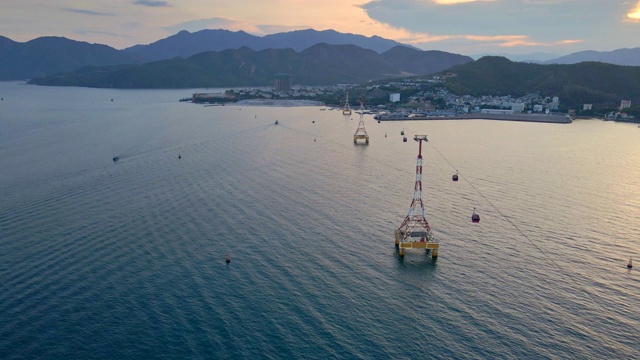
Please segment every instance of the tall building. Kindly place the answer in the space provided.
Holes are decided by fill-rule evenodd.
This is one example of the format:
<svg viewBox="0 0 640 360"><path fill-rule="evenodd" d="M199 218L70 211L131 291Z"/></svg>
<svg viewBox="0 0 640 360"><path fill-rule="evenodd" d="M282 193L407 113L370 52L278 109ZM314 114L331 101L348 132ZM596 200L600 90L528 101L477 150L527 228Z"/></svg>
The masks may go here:
<svg viewBox="0 0 640 360"><path fill-rule="evenodd" d="M276 74L275 77L275 91L280 92L287 92L291 91L291 78L290 74Z"/></svg>
<svg viewBox="0 0 640 360"><path fill-rule="evenodd" d="M621 101L620 110L627 108L630 108L631 106L631 100L623 100Z"/></svg>
<svg viewBox="0 0 640 360"><path fill-rule="evenodd" d="M399 102L400 100L400 94L398 93L392 93L389 98L390 102Z"/></svg>

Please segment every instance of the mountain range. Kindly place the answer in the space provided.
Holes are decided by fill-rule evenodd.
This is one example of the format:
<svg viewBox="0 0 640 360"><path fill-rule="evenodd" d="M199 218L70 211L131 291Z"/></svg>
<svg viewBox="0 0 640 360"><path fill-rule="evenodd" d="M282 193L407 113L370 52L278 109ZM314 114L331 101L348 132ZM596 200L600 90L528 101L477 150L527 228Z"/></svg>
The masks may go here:
<svg viewBox="0 0 640 360"><path fill-rule="evenodd" d="M332 30L318 31L309 29L268 35L263 37L251 35L243 31L234 32L226 30L204 30L193 33L182 31L177 34L147 45L138 45L121 50L104 45L75 41L60 37L42 37L23 43L16 42L8 38L0 36L0 80L23 80L76 70L88 66L96 67L129 64L142 64L147 62L181 57L185 58L205 51L220 51L245 47L258 51L268 49L292 49L298 53L318 43L338 45L351 44L380 53L384 52L396 46L410 46L376 36L370 37L359 35L340 33Z"/></svg>
<svg viewBox="0 0 640 360"><path fill-rule="evenodd" d="M49 75L60 72L72 71L87 65L100 66L106 66L131 63L143 63L144 59L138 58L133 54L117 50L106 45L92 44L71 40L61 37L42 37L23 43L16 42L8 38L0 36L0 80L20 80Z"/></svg>
<svg viewBox="0 0 640 360"><path fill-rule="evenodd" d="M234 31L220 30L204 30L192 33L184 31L147 45L137 45L121 50L104 45L75 41L60 37L43 37L22 43L0 36L0 80L24 80L72 71L85 67L95 67L127 65L139 65L152 61L171 59L178 57L187 58L196 54L209 51L221 52L227 50L247 47L255 51L270 49L291 49L295 52L299 53L319 43L334 45L353 45L382 54L398 46L403 46L413 50L417 49L405 44L376 36L368 37L360 35L340 33L333 30L318 31L311 29L279 33L260 37L241 31ZM609 52L583 51L543 62L567 64L585 61L597 61L615 64L640 66L640 48L622 49ZM529 60L540 62L540 53ZM432 55L445 55L450 53L433 51Z"/></svg>
<svg viewBox="0 0 640 360"><path fill-rule="evenodd" d="M640 47L628 49L628 48L613 50L615 51L582 51L574 53L554 59L545 61L544 63L551 64L574 64L587 61L590 62L599 62L617 65L634 66L640 66Z"/></svg>
<svg viewBox="0 0 640 360"><path fill-rule="evenodd" d="M290 74L293 84L312 85L329 85L341 83L360 83L394 77L431 74L444 70L453 66L474 61L470 57L438 51L423 51L399 45L381 54L355 45L335 45L320 43L296 53L292 48L280 49L268 49L256 51L248 47L218 51L203 52L186 58L178 57L171 59L151 62L140 65L125 65L106 67L86 67L74 72L56 74L51 76L32 79L29 83L43 85L128 88L186 88L209 87L260 86L273 86L274 74Z"/></svg>
<svg viewBox="0 0 640 360"><path fill-rule="evenodd" d="M248 47L257 51L268 49L284 49L289 48L295 51L300 52L319 43L324 43L334 45L355 45L365 49L369 49L378 53L382 53L398 45L410 46L395 41L382 38L378 36L367 37L360 35L340 33L333 30L316 31L311 29L272 34L261 37L249 34L243 31L232 32L232 31L217 29L219 30L203 30L192 33L183 30L177 34L147 45L137 45L123 50L123 51L152 61L172 58L178 56L185 58L198 53L209 51L221 51L229 49L238 49L242 47Z"/></svg>

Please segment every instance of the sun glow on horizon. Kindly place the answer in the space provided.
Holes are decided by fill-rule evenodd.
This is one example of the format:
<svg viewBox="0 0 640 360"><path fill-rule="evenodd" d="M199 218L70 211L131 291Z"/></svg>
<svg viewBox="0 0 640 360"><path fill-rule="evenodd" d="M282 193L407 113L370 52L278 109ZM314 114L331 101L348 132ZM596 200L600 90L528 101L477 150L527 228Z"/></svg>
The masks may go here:
<svg viewBox="0 0 640 360"><path fill-rule="evenodd" d="M493 0L433 0L436 4L443 5L453 5L462 3L477 2L482 2L495 1Z"/></svg>
<svg viewBox="0 0 640 360"><path fill-rule="evenodd" d="M630 11L627 15L627 18L637 21L640 20L640 1L639 1L635 8Z"/></svg>

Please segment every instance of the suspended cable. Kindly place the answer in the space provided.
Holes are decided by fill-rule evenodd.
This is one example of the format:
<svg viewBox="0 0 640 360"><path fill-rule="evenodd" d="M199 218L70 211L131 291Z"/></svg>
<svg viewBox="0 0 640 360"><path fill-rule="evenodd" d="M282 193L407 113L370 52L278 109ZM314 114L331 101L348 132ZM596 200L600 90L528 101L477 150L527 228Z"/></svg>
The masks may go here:
<svg viewBox="0 0 640 360"><path fill-rule="evenodd" d="M459 175L462 179L474 189L476 193L480 196L501 216L510 224L515 228L518 233L523 237L536 249L563 274L568 277L570 281L588 295L592 302L598 306L602 310L609 314L610 317L613 318L611 310L604 307L596 298L572 277L568 275L569 273L557 262L552 258L523 232L518 226L493 204L483 193L478 190L474 184L465 177L461 175ZM455 170L456 168L436 147L431 141L430 144L439 155Z"/></svg>

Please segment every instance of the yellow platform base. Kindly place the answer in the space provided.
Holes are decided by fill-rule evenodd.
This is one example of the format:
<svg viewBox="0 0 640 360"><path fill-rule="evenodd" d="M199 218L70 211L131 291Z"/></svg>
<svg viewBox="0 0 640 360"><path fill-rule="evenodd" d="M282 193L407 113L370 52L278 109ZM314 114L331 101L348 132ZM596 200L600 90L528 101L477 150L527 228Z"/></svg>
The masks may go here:
<svg viewBox="0 0 640 360"><path fill-rule="evenodd" d="M439 243L429 242L423 241L425 242L417 241L415 242L400 242L398 246L402 249L430 249L435 250L439 249Z"/></svg>

